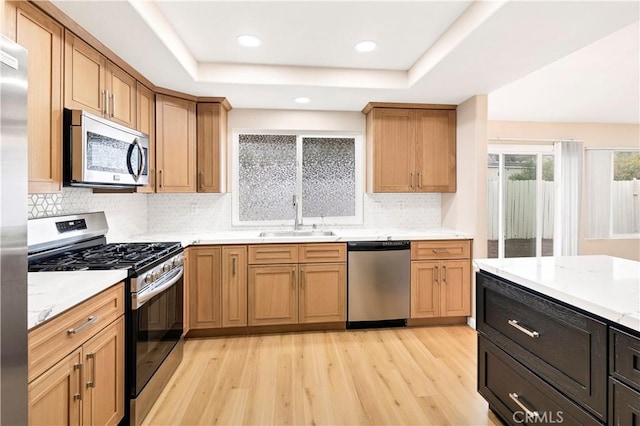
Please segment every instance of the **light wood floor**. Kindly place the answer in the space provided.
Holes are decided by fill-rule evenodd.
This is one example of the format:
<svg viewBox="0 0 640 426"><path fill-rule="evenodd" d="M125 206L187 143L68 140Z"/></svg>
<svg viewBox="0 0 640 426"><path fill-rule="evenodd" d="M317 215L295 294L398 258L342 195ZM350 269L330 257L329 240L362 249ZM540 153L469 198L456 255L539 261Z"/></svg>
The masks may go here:
<svg viewBox="0 0 640 426"><path fill-rule="evenodd" d="M287 424L304 425L501 425L500 421L488 409L487 404L476 391L476 332L467 326L449 326L352 331L318 332L187 340L183 361L145 420L145 425L283 425Z"/></svg>

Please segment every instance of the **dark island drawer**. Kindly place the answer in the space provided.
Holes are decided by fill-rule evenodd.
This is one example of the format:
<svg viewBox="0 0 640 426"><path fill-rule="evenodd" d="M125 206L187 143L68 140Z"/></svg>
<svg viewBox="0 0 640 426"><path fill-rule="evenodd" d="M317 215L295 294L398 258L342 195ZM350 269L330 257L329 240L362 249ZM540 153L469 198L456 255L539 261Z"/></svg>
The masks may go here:
<svg viewBox="0 0 640 426"><path fill-rule="evenodd" d="M549 299L532 293L512 283L481 272L477 274L477 329L500 347L552 385L572 398L601 420L606 420L607 398L607 325Z"/></svg>
<svg viewBox="0 0 640 426"><path fill-rule="evenodd" d="M488 401L491 408L501 416L503 420L512 425L537 424L599 425L600 423L577 405L528 370L481 335L478 336L478 391Z"/></svg>
<svg viewBox="0 0 640 426"><path fill-rule="evenodd" d="M610 396L611 405L609 423L611 425L621 426L636 425L640 424L640 393L635 391L629 387L615 379L610 378Z"/></svg>
<svg viewBox="0 0 640 426"><path fill-rule="evenodd" d="M640 391L640 338L631 335L625 332L612 328L610 330L610 374Z"/></svg>

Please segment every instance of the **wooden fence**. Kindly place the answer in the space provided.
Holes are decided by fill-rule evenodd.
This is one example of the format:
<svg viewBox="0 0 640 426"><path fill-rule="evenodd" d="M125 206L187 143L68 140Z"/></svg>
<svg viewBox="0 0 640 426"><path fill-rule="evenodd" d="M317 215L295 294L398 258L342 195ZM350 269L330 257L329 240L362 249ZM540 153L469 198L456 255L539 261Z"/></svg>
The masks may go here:
<svg viewBox="0 0 640 426"><path fill-rule="evenodd" d="M505 225L505 239L530 239L535 238L536 234L535 226L536 222L536 181L508 180L505 187L505 215L507 219ZM612 220L614 233L629 233L640 232L640 179L631 181L614 181L612 185ZM542 224L542 239L553 239L554 208L554 182L542 182L542 201L543 205ZM499 180L490 180L488 184L488 240L498 240Z"/></svg>

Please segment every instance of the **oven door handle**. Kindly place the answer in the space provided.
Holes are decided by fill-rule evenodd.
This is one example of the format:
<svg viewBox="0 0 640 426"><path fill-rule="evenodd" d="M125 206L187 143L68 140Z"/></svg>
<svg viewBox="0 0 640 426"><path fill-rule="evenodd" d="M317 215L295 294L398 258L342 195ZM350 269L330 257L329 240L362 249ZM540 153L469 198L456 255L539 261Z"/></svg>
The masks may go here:
<svg viewBox="0 0 640 426"><path fill-rule="evenodd" d="M137 293L132 294L132 309L138 309L155 296L163 292L174 285L182 278L184 273L183 266L179 266L171 271L167 276L160 281L152 288L148 290L144 289Z"/></svg>

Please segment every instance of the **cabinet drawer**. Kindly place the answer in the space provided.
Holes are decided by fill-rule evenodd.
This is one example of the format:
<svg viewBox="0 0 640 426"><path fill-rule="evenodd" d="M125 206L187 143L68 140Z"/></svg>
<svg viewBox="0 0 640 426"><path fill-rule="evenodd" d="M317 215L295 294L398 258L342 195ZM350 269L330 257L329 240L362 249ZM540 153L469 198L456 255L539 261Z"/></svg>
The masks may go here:
<svg viewBox="0 0 640 426"><path fill-rule="evenodd" d="M411 260L421 260L440 259L444 260L449 259L470 259L470 240L449 240L447 241L411 241Z"/></svg>
<svg viewBox="0 0 640 426"><path fill-rule="evenodd" d="M480 335L478 339L478 391L489 403L491 408L499 414L508 423L513 425L526 424L549 424L558 423L576 425L596 425L601 424L577 405L516 361L496 346Z"/></svg>
<svg viewBox="0 0 640 426"><path fill-rule="evenodd" d="M615 377L626 382L640 391L640 338L631 335L625 332L612 328L610 328L610 373Z"/></svg>
<svg viewBox="0 0 640 426"><path fill-rule="evenodd" d="M298 263L298 245L296 244L291 245L283 244L274 244L270 245L249 245L249 264L268 264L291 263Z"/></svg>
<svg viewBox="0 0 640 426"><path fill-rule="evenodd" d="M613 425L636 425L640 424L640 393L620 382L612 378L610 380L610 400L611 404L610 411L610 416L608 424Z"/></svg>
<svg viewBox="0 0 640 426"><path fill-rule="evenodd" d="M346 262L346 244L342 243L320 243L318 244L303 244L299 245L298 255L299 255L299 263L330 262Z"/></svg>
<svg viewBox="0 0 640 426"><path fill-rule="evenodd" d="M30 382L65 356L81 345L103 328L124 313L124 284L121 283L112 287L32 330L28 334L28 381Z"/></svg>
<svg viewBox="0 0 640 426"><path fill-rule="evenodd" d="M483 273L478 273L476 282L477 288L477 312L478 330L484 334L519 361L551 384L571 397L593 414L602 420L606 419L606 390L607 380L606 353L607 331L606 325L568 307L529 292L511 283Z"/></svg>

